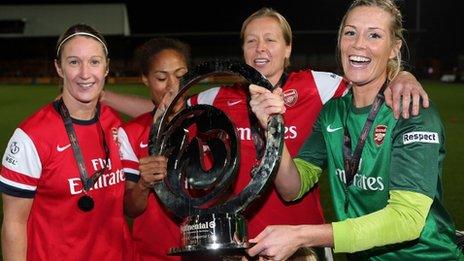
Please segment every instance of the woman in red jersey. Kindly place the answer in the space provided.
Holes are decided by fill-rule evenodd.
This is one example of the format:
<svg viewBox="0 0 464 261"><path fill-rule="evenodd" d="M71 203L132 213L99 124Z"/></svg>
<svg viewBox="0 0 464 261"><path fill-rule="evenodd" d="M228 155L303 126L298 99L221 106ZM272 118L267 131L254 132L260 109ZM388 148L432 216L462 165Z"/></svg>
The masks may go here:
<svg viewBox="0 0 464 261"><path fill-rule="evenodd" d="M3 158L0 176L0 189L3 201L2 250L4 260L133 260L130 234L123 213L124 175L119 155L119 143L117 137L117 131L121 122L116 112L107 106L99 104L99 97L103 89L109 68L109 61L106 41L101 34L92 27L82 24L70 26L57 41L55 65L57 73L63 80L61 98L45 106L22 122L15 131L9 142Z"/></svg>
<svg viewBox="0 0 464 261"><path fill-rule="evenodd" d="M133 224L133 236L136 248L142 260L179 260L179 257L166 255L170 248L181 245L179 226L162 204L157 198L152 188L154 183L164 178L166 174L166 158L162 156L148 156L148 145L150 129L153 123L155 110L143 114L122 126L119 131L119 139L121 143L121 152L124 171L126 178L126 193L124 203L125 212L129 216L135 218ZM177 92L180 78L187 72L189 60L189 46L177 40L169 38L154 38L143 44L136 52L136 58L143 84L147 86L150 92L152 101L157 109L160 105L165 94L169 92Z"/></svg>

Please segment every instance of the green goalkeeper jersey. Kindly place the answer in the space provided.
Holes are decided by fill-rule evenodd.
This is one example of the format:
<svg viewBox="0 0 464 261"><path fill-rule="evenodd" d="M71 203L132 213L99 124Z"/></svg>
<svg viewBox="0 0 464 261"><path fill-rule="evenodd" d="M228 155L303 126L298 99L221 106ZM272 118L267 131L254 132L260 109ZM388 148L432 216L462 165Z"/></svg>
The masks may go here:
<svg viewBox="0 0 464 261"><path fill-rule="evenodd" d="M401 243L379 247L349 255L355 260L458 260L460 253L455 243L454 226L452 220L443 205L442 172L442 165L445 153L444 144L444 130L438 113L433 107L422 109L420 115L409 119L396 120L391 110L385 104L381 106L368 135L361 156L359 167L350 186L346 190L346 181L343 152L344 128L348 131L351 138L351 148L355 148L371 107L355 108L352 104L352 95L349 94L342 98L332 100L324 106L314 127L313 132L300 151L297 158L327 169L333 204L338 221L359 217L382 209L388 204L389 190L408 191L424 194L434 200L426 219L425 225L418 239ZM346 199L348 204L346 209Z"/></svg>

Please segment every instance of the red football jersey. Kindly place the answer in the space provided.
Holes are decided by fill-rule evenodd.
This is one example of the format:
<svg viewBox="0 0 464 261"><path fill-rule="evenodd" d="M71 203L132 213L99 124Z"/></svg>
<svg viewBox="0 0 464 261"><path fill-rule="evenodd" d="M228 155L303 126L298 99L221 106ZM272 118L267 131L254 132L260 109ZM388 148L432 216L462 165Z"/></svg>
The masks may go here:
<svg viewBox="0 0 464 261"><path fill-rule="evenodd" d="M284 116L285 130L284 138L291 155L295 156L310 133L313 125L323 105L332 97L344 95L346 89L346 85L342 78L332 73L320 72L307 70L290 73L282 89L286 108ZM319 188L315 187L310 193L297 202L287 203L280 199L274 185L248 207L245 212L248 221L249 237L253 238L263 230L266 226L276 224L320 224L324 222L322 209L319 198ZM227 114L237 128L237 133L241 142L240 147L240 166L237 181L233 188L233 193L238 194L251 180L250 170L257 163L255 158L256 152L251 136L250 125L247 112L246 87L237 85L210 89L192 97L189 101L189 105L204 104L210 104L220 109Z"/></svg>
<svg viewBox="0 0 464 261"><path fill-rule="evenodd" d="M34 198L28 219L27 234L28 239L27 260L132 260L132 240L123 212L124 176L120 159L117 136L120 120L116 113L106 106L101 106L99 123L97 118L87 121L72 120L89 177L106 166L106 160L103 143L105 139L109 149L108 168L90 190L88 194L94 199L95 205L91 211L84 212L78 208L77 202L83 194L83 188L73 151L61 117L53 104L49 104L24 121L15 131L4 154L0 179L0 190L4 193L18 197ZM105 134L103 139L102 128Z"/></svg>
<svg viewBox="0 0 464 261"><path fill-rule="evenodd" d="M133 226L133 238L135 242L136 248L142 260L180 260L180 257L170 256L166 255L171 247L180 247L181 242L179 225L173 220L171 215L163 205L157 198L155 193L151 192L148 199L148 203L146 209L143 214L134 219ZM137 182L140 174L138 169L139 159L148 155L148 139L150 128L153 122L153 115L150 111L123 125L119 132L119 139L121 143L121 152L124 171L128 180Z"/></svg>

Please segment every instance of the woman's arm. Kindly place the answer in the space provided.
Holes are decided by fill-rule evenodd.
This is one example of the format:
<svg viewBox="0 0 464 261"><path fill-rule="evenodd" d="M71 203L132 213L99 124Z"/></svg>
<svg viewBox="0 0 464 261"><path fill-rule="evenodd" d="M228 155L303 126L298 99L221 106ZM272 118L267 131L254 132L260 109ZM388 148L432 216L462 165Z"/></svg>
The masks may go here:
<svg viewBox="0 0 464 261"><path fill-rule="evenodd" d="M300 159L294 161L284 143L281 159L277 175L274 181L277 190L283 199L287 201L291 201L299 198L305 194L317 181L322 170L315 165L306 162ZM262 87L254 85L249 85L251 97L250 106L263 127L266 128L269 117L274 114L281 114L285 113L285 108L281 93L281 89L278 88L272 92ZM308 142L312 144L303 146L303 155L312 154L307 152L306 147L313 148L317 148L319 156L325 154L325 144L322 136L319 131L313 131L313 137ZM316 140L316 144L310 142ZM319 158L318 161L324 161ZM317 132L319 136L315 135Z"/></svg>
<svg viewBox="0 0 464 261"><path fill-rule="evenodd" d="M150 186L145 186L140 183L131 181L127 179L125 183L124 204L124 212L128 217L135 218L142 214L145 210L148 202L148 197L151 190Z"/></svg>
<svg viewBox="0 0 464 261"><path fill-rule="evenodd" d="M433 201L431 198L419 193L408 191L390 190L390 198L386 207L376 212L360 217L332 223L334 238L334 252L347 252L351 253L368 249L378 246L381 246L408 241L418 238L424 227L426 218Z"/></svg>
<svg viewBox="0 0 464 261"><path fill-rule="evenodd" d="M260 86L254 85L250 85L249 89L251 96L250 106L260 123L265 128L267 128L268 119L272 115L279 114L283 114L286 110L281 96L282 90L278 88L272 92ZM290 201L296 198L300 191L301 186L300 181L300 176L296 167L284 142L284 144L279 169L274 182L279 193L285 200Z"/></svg>
<svg viewBox="0 0 464 261"><path fill-rule="evenodd" d="M142 114L153 110L154 106L153 102L147 98L132 95L128 95L116 93L111 91L106 90L101 93L100 101L105 104L117 111L125 114L132 117L136 117Z"/></svg>
<svg viewBox="0 0 464 261"><path fill-rule="evenodd" d="M300 175L296 166L285 144L284 145L280 163L278 171L274 181L277 190L281 197L286 201L291 201L296 199L300 195L301 187L301 182Z"/></svg>
<svg viewBox="0 0 464 261"><path fill-rule="evenodd" d="M125 187L124 204L124 211L127 216L134 218L140 215L145 211L148 201L148 197L153 187L154 183L162 181L166 177L167 169L167 159L162 156L149 156L140 159L139 164L140 177L137 183L126 179Z"/></svg>
<svg viewBox="0 0 464 261"><path fill-rule="evenodd" d="M393 110L395 118L399 118L400 114L402 114L403 118L409 118L411 111L413 116L419 115L420 101L422 98L422 104L425 109L429 106L429 99L427 94L421 85L413 75L406 71L401 71L391 82L387 89L384 92L386 104ZM321 81L319 82L324 85L320 86L329 99L336 97L343 95L348 87L348 83L344 81L340 82L341 76L333 77L333 73L321 72L317 72L313 71L313 76L318 77L324 77L324 75L330 75L328 80ZM323 100L323 103L328 100Z"/></svg>
<svg viewBox="0 0 464 261"><path fill-rule="evenodd" d="M257 244L248 250L249 255L253 256L258 255L278 260L284 260L289 257L300 247L310 247L321 246L334 247L336 252L356 252L372 248L376 246L380 246L408 241L418 238L425 224L425 220L433 200L423 194L407 191L391 191L389 202L386 207L376 212L367 215L330 224L316 225L305 225L295 226L283 225L269 226L264 230L255 238L249 241Z"/></svg>
<svg viewBox="0 0 464 261"><path fill-rule="evenodd" d="M3 260L8 261L25 261L27 256L27 223L33 199L29 198L21 198L7 195L3 193L2 195L3 205L3 218L1 238Z"/></svg>

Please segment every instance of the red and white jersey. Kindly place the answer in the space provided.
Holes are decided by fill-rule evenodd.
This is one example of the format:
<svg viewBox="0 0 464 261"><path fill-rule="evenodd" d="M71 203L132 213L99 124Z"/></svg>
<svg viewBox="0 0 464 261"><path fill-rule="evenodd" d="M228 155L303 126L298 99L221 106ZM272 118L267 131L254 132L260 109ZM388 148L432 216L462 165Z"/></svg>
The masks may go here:
<svg viewBox="0 0 464 261"><path fill-rule="evenodd" d="M180 260L180 257L170 256L166 255L171 247L179 247L181 244L181 233L178 225L173 219L168 211L158 199L153 191L149 194L147 208L141 215L134 219L133 226L133 238L141 260ZM121 143L121 152L124 171L127 179L134 182L138 181L140 173L138 169L139 159L148 156L148 139L151 126L153 122L153 114L150 112L140 116L133 120L125 124L119 130L119 139Z"/></svg>
<svg viewBox="0 0 464 261"><path fill-rule="evenodd" d="M284 138L291 155L294 157L312 130L313 125L323 105L331 98L343 95L346 90L346 85L342 78L332 73L305 70L291 73L282 89L286 108L284 116L285 130ZM319 198L319 187L315 188L301 200L291 203L287 203L280 199L276 190L272 187L246 209L250 239L254 237L262 231L266 226L276 224L322 224L324 220ZM241 142L240 147L241 160L237 183L233 186L233 193L238 194L251 180L250 170L256 163L255 157L256 153L251 136L250 125L247 112L246 88L237 84L233 86L209 89L189 99L189 105L204 104L212 105L226 113L235 125Z"/></svg>
<svg viewBox="0 0 464 261"><path fill-rule="evenodd" d="M120 159L117 136L117 130L120 125L120 120L116 113L106 106L100 106L100 124L97 119L86 121L73 120L73 124L89 177L106 165L102 129L110 152L108 168L87 193L94 199L95 207L87 213L79 209L77 203L80 197L84 195L83 188L74 154L63 122L54 104L49 104L25 120L15 131L7 146L3 159L0 180L0 190L4 193L18 197L33 198L27 226L27 260L132 260L132 243L123 212L124 176Z"/></svg>

